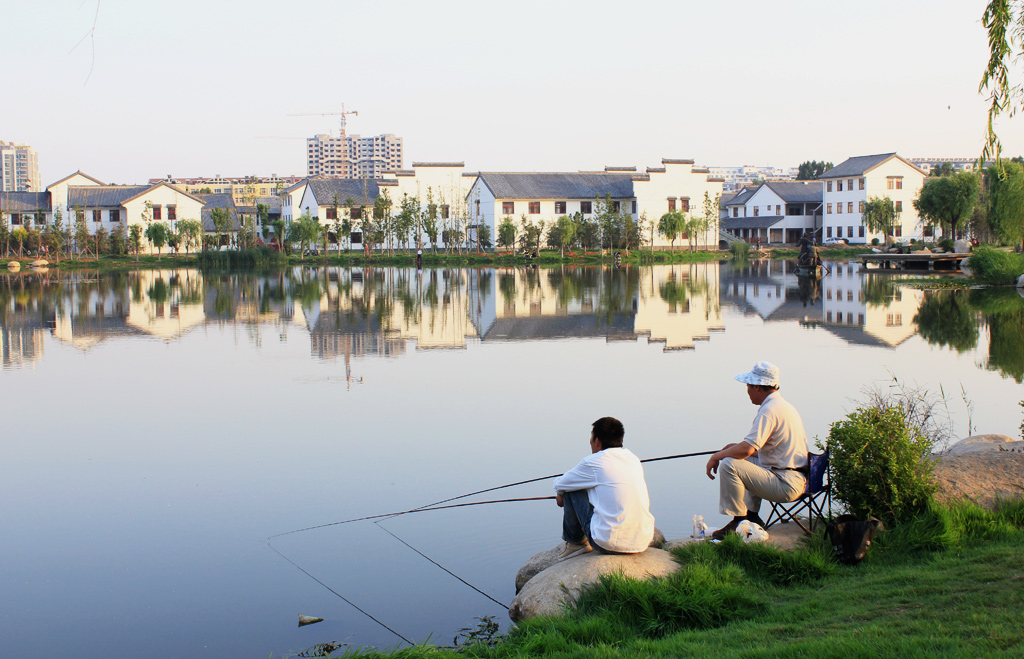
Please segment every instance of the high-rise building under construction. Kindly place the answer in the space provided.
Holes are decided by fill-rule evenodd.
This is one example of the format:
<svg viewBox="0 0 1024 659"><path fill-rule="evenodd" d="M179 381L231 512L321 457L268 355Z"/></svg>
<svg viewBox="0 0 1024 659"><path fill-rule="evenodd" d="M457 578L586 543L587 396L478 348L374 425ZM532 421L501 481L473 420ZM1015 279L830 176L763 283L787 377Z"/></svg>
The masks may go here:
<svg viewBox="0 0 1024 659"><path fill-rule="evenodd" d="M361 137L357 135L347 135L343 133L338 136L319 134L307 140L307 175L343 178L379 178L385 171L402 169L403 161L403 139L392 134L385 134L369 137Z"/></svg>

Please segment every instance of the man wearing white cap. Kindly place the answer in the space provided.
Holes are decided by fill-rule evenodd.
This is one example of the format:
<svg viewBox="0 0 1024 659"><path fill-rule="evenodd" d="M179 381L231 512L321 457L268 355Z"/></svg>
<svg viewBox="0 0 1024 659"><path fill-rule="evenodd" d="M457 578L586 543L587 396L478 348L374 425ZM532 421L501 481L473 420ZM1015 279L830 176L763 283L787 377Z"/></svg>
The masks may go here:
<svg viewBox="0 0 1024 659"><path fill-rule="evenodd" d="M748 372L737 375L735 379L746 384L749 400L759 407L750 431L742 442L728 444L709 458L706 468L707 476L714 481L716 472L720 475L720 513L734 517L728 524L712 533L712 539L721 539L733 532L744 519L763 525L758 513L762 499L778 502L792 502L806 491L807 441L801 417L794 407L782 398L778 391L780 384L778 367L768 362L760 361Z"/></svg>

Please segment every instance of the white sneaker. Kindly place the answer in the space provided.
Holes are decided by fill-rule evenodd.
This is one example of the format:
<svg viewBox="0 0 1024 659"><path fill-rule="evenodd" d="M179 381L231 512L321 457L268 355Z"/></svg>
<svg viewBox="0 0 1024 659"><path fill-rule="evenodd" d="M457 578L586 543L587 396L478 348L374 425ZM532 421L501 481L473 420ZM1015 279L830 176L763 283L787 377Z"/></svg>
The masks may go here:
<svg viewBox="0 0 1024 659"><path fill-rule="evenodd" d="M588 540L585 537L581 543L566 542L563 550L559 556L559 560L567 559L579 555L590 553L593 549Z"/></svg>

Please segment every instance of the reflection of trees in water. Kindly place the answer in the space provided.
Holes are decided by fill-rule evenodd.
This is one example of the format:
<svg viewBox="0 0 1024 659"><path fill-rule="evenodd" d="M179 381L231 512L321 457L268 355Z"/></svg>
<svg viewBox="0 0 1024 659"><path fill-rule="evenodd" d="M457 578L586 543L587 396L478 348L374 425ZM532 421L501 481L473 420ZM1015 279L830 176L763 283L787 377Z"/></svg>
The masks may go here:
<svg viewBox="0 0 1024 659"><path fill-rule="evenodd" d="M636 294L639 288L640 272L638 268L626 267L618 268L610 267L602 267L600 275L602 284L599 290L598 304L596 312L599 320L603 319L610 325L617 314L635 314Z"/></svg>
<svg viewBox="0 0 1024 659"><path fill-rule="evenodd" d="M963 291L925 291L922 302L914 318L918 332L929 344L951 348L959 352L969 351L976 347L979 335L978 322L978 315L972 308L969 302L967 293Z"/></svg>
<svg viewBox="0 0 1024 659"><path fill-rule="evenodd" d="M971 291L970 300L983 315L989 331L989 357L987 368L1000 372L1003 376L1012 378L1019 383L1024 382L1024 301L1015 290L1004 288L996 288Z"/></svg>
<svg viewBox="0 0 1024 659"><path fill-rule="evenodd" d="M890 279L886 277L867 274L863 279L862 287L863 299L866 304L878 306L888 307L898 294L898 288Z"/></svg>
<svg viewBox="0 0 1024 659"><path fill-rule="evenodd" d="M969 291L926 291L914 320L920 335L930 344L965 352L976 348L982 323L989 331L989 353L986 367L1018 382L1024 381L1024 300L1012 289L984 289Z"/></svg>

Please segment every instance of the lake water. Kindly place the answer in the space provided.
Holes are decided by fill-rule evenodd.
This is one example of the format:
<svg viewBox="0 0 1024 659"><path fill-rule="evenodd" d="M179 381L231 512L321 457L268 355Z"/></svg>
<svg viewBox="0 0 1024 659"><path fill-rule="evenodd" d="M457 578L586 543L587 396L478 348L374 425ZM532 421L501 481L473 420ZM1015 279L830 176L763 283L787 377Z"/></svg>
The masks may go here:
<svg viewBox="0 0 1024 659"><path fill-rule="evenodd" d="M780 365L784 395L802 412L809 435L823 438L872 385L885 389L895 380L945 395L956 436L989 431L1017 436L1024 374L1024 302L1015 291L921 292L887 275L866 275L856 263L833 263L820 285L794 277L792 263L757 261L741 267L723 263L635 268L495 269L298 269L265 274L205 275L193 270L154 270L117 275L29 273L0 277L0 329L5 447L2 463L0 636L5 656L288 657L324 641L395 648L408 640L450 643L456 631L489 614L505 624L516 570L529 556L559 543L560 512L551 501L489 504L279 534L367 515L401 511L473 491L567 470L587 452L590 422L603 415L617 416L626 426L626 445L642 458L713 449L744 436L755 411L732 376L764 358ZM717 525L717 487L705 478L701 457L650 463L646 472L657 524L669 538L687 536L694 513ZM487 493L464 501L550 496L548 480ZM297 628L298 613L325 618L315 625Z"/></svg>

